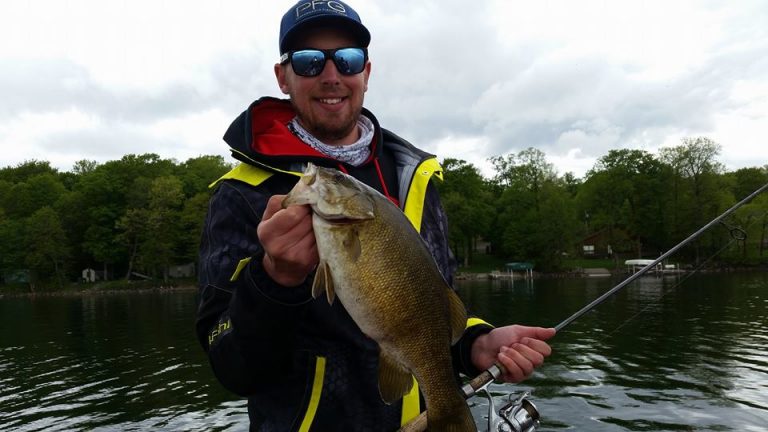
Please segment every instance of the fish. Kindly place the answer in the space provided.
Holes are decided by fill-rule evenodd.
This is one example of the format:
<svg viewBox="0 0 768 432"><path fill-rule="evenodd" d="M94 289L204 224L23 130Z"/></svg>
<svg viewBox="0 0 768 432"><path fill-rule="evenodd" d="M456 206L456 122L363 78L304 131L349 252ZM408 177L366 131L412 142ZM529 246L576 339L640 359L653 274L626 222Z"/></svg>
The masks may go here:
<svg viewBox="0 0 768 432"><path fill-rule="evenodd" d="M461 432L477 430L471 413L455 377L450 351L451 346L458 341L466 326L467 312L461 300L445 280L422 238L399 207L373 188L338 170L308 164L297 183L282 201L282 206L309 205L312 210L312 223L319 256L319 260L312 286L312 294L315 299L325 295L331 305L337 297L362 332L379 344L378 386L382 400L389 405L411 391L415 377L424 396L427 412L427 427L432 431Z"/></svg>

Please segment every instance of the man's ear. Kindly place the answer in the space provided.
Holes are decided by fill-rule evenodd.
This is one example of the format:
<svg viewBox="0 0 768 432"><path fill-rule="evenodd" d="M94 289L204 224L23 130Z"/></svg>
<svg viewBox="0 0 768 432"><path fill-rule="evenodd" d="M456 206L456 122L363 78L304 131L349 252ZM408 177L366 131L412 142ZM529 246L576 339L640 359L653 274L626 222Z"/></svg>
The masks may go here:
<svg viewBox="0 0 768 432"><path fill-rule="evenodd" d="M368 81L370 76L371 70L371 63L372 62L368 61L365 67L364 72L364 91L367 92L368 88Z"/></svg>
<svg viewBox="0 0 768 432"><path fill-rule="evenodd" d="M289 94L289 87L287 83L286 76L286 69L283 65L279 64L275 64L274 69L275 75L280 89L283 94Z"/></svg>

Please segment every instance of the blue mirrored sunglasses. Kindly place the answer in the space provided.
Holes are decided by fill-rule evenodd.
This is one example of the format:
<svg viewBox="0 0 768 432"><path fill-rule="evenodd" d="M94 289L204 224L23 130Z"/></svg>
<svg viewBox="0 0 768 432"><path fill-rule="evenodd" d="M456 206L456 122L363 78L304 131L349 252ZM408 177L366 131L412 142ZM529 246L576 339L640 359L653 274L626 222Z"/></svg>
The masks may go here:
<svg viewBox="0 0 768 432"><path fill-rule="evenodd" d="M293 71L298 75L306 77L314 77L321 74L326 64L327 60L332 60L341 75L353 75L361 73L364 69L367 61L367 48L348 47L343 48L323 50L319 49L306 49L290 51L281 55L280 62L282 64L290 61Z"/></svg>

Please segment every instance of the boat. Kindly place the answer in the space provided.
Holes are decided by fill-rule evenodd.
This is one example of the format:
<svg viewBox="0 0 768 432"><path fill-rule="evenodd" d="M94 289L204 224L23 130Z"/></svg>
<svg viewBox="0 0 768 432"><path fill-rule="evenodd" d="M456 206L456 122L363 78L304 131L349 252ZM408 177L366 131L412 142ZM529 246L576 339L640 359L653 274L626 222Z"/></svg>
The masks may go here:
<svg viewBox="0 0 768 432"><path fill-rule="evenodd" d="M679 264L666 264L658 263L647 273L668 274L684 273L684 270L680 269ZM649 265L653 264L656 260L648 259L632 259L624 261L627 267L627 271L634 274L635 273Z"/></svg>
<svg viewBox="0 0 768 432"><path fill-rule="evenodd" d="M624 262L625 266L627 266L627 270L633 274L649 265L653 264L657 260L649 259L631 259ZM663 270L663 267L661 263L657 263L649 272L658 272Z"/></svg>

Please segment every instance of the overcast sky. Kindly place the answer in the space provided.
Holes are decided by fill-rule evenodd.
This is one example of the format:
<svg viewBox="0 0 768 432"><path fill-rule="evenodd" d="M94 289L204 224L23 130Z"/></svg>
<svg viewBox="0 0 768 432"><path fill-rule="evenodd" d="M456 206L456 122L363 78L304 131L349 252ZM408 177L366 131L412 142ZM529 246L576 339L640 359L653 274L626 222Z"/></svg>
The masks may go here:
<svg viewBox="0 0 768 432"><path fill-rule="evenodd" d="M581 177L609 149L630 148L655 152L659 147L679 145L681 137L706 135L722 145L720 160L729 169L768 165L768 1L710 1L545 1L420 0L408 1L349 0L371 32L372 75L365 104L385 127L441 158L450 157L468 160L489 173L486 158L535 147L543 151L561 174L570 171ZM277 43L279 20L294 1L258 0L152 1L138 0L13 0L0 3L0 167L32 159L46 160L65 172L80 158L105 162L129 153L152 152L181 161L204 154L230 155L221 137L232 120L259 96L280 96L271 68L278 57Z"/></svg>

